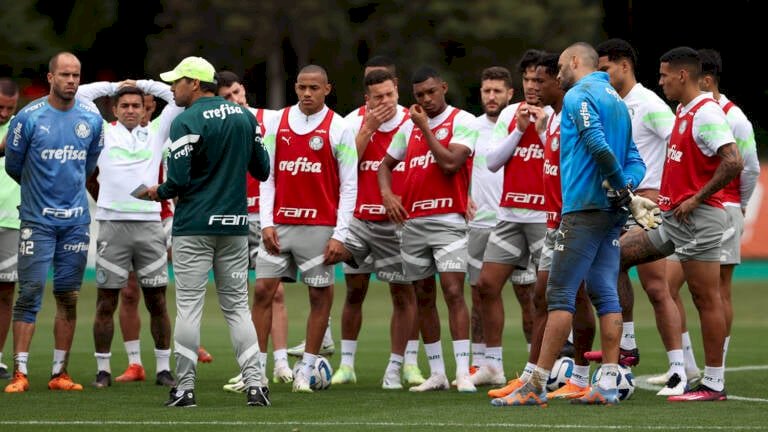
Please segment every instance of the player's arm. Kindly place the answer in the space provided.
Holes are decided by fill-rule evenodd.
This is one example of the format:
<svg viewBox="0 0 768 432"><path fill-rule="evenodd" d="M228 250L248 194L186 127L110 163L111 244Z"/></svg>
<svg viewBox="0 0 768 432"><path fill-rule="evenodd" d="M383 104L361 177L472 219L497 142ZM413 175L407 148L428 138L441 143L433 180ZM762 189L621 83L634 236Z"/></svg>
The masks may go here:
<svg viewBox="0 0 768 432"><path fill-rule="evenodd" d="M415 104L410 107L411 118L416 127L420 129L437 164L446 175L452 175L459 171L471 153L472 149L462 145L455 145L452 143L445 147L441 144L433 134L428 123L428 118L426 113L421 106Z"/></svg>
<svg viewBox="0 0 768 432"><path fill-rule="evenodd" d="M98 200L99 189L99 185L98 180L99 171L98 166L93 173L86 180L86 189L94 200Z"/></svg>
<svg viewBox="0 0 768 432"><path fill-rule="evenodd" d="M16 182L20 183L24 163L31 139L31 133L26 126L25 120L26 116L21 115L13 118L9 126L6 141L6 155L5 168L8 175Z"/></svg>
<svg viewBox="0 0 768 432"><path fill-rule="evenodd" d="M736 177L743 168L743 160L736 144L732 142L722 146L718 149L717 153L720 159L720 163L711 179L693 196L699 204L718 191L722 189Z"/></svg>
<svg viewBox="0 0 768 432"><path fill-rule="evenodd" d="M260 208L259 214L262 231L262 242L263 246L268 253L272 255L278 255L280 252L280 245L273 219L275 192L275 173L276 135L275 130L271 130L268 122L263 143L268 155L269 163L269 173L265 181L260 182L259 186L260 190L259 196Z"/></svg>
<svg viewBox="0 0 768 432"><path fill-rule="evenodd" d="M136 87L142 90L145 94L149 94L164 100L167 103L174 102L174 97L169 85L165 83L152 80L136 80L135 83Z"/></svg>
<svg viewBox="0 0 768 432"><path fill-rule="evenodd" d="M104 142L104 122L100 115L98 116L96 121L93 122L93 138L89 146L86 159L86 179L90 177L95 171L97 167L98 159L103 148Z"/></svg>
<svg viewBox="0 0 768 432"><path fill-rule="evenodd" d="M270 173L269 156L264 146L263 139L260 132L260 128L253 116L248 116L254 129L254 139L251 144L252 148L251 156L248 167L248 171L253 178L262 181L266 180Z"/></svg>
<svg viewBox="0 0 768 432"><path fill-rule="evenodd" d="M491 149L486 158L488 169L494 173L503 168L512 156L524 133L517 127L510 133L508 133L508 123L500 118L505 114L503 111L492 132L491 145Z"/></svg>
<svg viewBox="0 0 768 432"><path fill-rule="evenodd" d="M190 130L187 125L182 122L174 122L171 128L170 135L171 144L168 159L168 169L167 178L165 182L158 186L157 191L157 197L160 199L168 199L176 197L183 193L189 186L191 179L191 163L194 146L200 141L200 135Z"/></svg>
<svg viewBox="0 0 768 432"><path fill-rule="evenodd" d="M757 153L757 148L752 125L740 109L734 107L728 114L729 121L734 118L739 121L733 122L733 132L736 143L743 159L744 167L740 174L740 185L741 207L745 210L757 184L760 172L760 165Z"/></svg>
<svg viewBox="0 0 768 432"><path fill-rule="evenodd" d="M633 139L630 139L630 144L623 167L624 177L625 175L625 184L635 187L640 184L646 173L646 166Z"/></svg>
<svg viewBox="0 0 768 432"><path fill-rule="evenodd" d="M112 83L103 81L79 85L76 96L81 99L93 103L96 99L113 95L116 91L119 83Z"/></svg>
<svg viewBox="0 0 768 432"><path fill-rule="evenodd" d="M357 165L358 157L355 144L355 138L352 129L345 128L341 135L341 139L335 143L332 149L337 162L340 184L340 197L336 225L331 239L337 240L343 244L346 239L349 224L354 210L357 193Z"/></svg>
<svg viewBox="0 0 768 432"><path fill-rule="evenodd" d="M404 223L408 216L406 211L402 204L401 197L394 194L391 187L392 183L392 172L397 165L405 157L407 145L406 134L402 128L395 134L388 150L381 162L377 173L377 177L382 197L383 204L390 219L395 223L400 224Z"/></svg>
<svg viewBox="0 0 768 432"><path fill-rule="evenodd" d="M382 104L372 109L367 110L359 130L355 137L355 143L358 157L362 157L372 136L385 121L395 115L398 108L398 105L386 105Z"/></svg>

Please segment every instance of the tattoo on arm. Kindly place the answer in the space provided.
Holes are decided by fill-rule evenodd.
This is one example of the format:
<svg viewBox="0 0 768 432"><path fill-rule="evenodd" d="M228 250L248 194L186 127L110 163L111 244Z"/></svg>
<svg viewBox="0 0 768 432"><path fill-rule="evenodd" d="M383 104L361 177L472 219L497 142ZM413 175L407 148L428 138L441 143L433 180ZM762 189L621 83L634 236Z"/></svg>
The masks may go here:
<svg viewBox="0 0 768 432"><path fill-rule="evenodd" d="M741 171L743 167L743 160L734 142L723 146L718 149L718 155L721 161L713 176L697 194L700 201L704 200L723 188L735 178Z"/></svg>

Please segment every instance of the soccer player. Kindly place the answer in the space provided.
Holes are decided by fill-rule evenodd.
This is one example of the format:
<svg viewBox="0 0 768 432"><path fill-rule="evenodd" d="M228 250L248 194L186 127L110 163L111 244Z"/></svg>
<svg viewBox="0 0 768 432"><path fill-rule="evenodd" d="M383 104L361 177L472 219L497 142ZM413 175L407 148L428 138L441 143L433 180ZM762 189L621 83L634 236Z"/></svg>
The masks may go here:
<svg viewBox="0 0 768 432"><path fill-rule="evenodd" d="M285 108L271 121L266 122L266 139L272 170L267 181L261 184L260 213L262 240L256 263L257 278L254 299L253 313L261 345L266 346L272 318L272 304L279 281L295 281L297 270L301 270L302 281L308 288L311 308L307 322L306 345L300 369L294 376L293 392L312 393L309 383L327 326L333 299L334 265L349 256L344 246L354 207L357 188L357 155L352 134L343 118L325 106L325 99L331 89L325 69L315 64L301 68L295 83L295 91L299 101L297 105Z"/></svg>
<svg viewBox="0 0 768 432"><path fill-rule="evenodd" d="M29 103L11 122L6 143L6 171L21 187L19 250L18 259L19 291L13 312L14 358L14 378L5 388L6 393L26 392L29 387L27 366L30 346L49 268L54 265L54 292L57 308L54 324L54 349L52 375L47 387L52 390L82 390L82 385L74 382L67 372L67 361L75 330L77 301L87 259L90 217L84 181L94 172L103 144L102 119L95 107L75 98L80 80L81 65L77 57L65 51L51 57L47 78L50 85L49 95Z"/></svg>
<svg viewBox="0 0 768 432"><path fill-rule="evenodd" d="M720 250L727 217L723 205L723 188L738 176L743 167L743 161L723 110L710 95L700 91L701 63L699 54L689 47L678 47L667 52L660 59L660 84L667 99L678 102L675 125L668 145L659 194L663 223L659 229L648 232L639 230L628 232L621 240L622 264L629 266L662 258L675 252L680 260L685 276L700 318L705 354L705 371L700 385L681 395L669 396L669 401L726 401L723 360L723 350L726 328L722 297L719 290Z"/></svg>
<svg viewBox="0 0 768 432"><path fill-rule="evenodd" d="M632 121L632 137L646 165L646 173L636 190L636 194L657 202L667 142L672 132L674 116L667 104L657 95L636 81L635 72L637 58L634 48L626 41L619 39L610 39L597 46L599 58L599 69L609 74L611 84L627 105ZM637 271L643 288L646 292L655 312L656 324L667 352L671 375L657 395L667 396L683 393L687 384L687 375L684 367L682 345L680 334L680 319L665 280L665 260L659 260L639 265ZM628 367L639 363L639 352L636 345L633 318L634 297L627 267L622 266L619 273L618 292L622 307L623 327L620 348L620 362ZM627 230L638 230L643 229L630 221Z"/></svg>
<svg viewBox="0 0 768 432"><path fill-rule="evenodd" d="M347 284L347 292L342 318L342 339L341 362L332 379L331 384L355 383L354 359L362 318L362 303L366 295L371 273L375 272L378 279L389 283L393 309L390 326L391 352L382 385L382 389L402 389L401 374L406 346L416 320L416 298L412 284L403 275L397 226L388 219L382 200L377 179L377 173L380 162L398 129L409 117L409 112L398 105L398 94L395 75L386 70L378 69L365 74L365 89L366 109L363 116L356 116L350 126L355 136L358 158L358 190L354 216L351 222L345 246L360 264L357 270L345 265L345 277ZM397 195L402 195L406 168L401 163L394 171L394 190Z"/></svg>
<svg viewBox="0 0 768 432"><path fill-rule="evenodd" d="M518 64L518 70L522 76L525 101L507 107L500 113L493 132L493 150L487 154L487 168L494 172L504 168L504 177L497 223L489 236L477 285L479 295L486 348L485 365L472 377L475 383L502 384L506 381L503 370L502 339L504 323L504 311L501 293L503 286L516 268L525 269L530 259L537 266L546 227L546 215L544 211L543 176L544 149L535 125L535 120L551 113L551 107L541 108L536 67L542 52L537 50L527 50ZM532 322L533 307L532 298L533 285L525 285L525 296L518 294L523 312L524 322Z"/></svg>
<svg viewBox="0 0 768 432"><path fill-rule="evenodd" d="M170 87L162 83L141 80L118 83L100 82L81 85L77 94L81 99L91 101L102 96L113 96L113 111L118 121L104 124L104 150L99 157L97 170L87 184L89 191L97 202L95 218L99 223L96 269L97 290L96 311L93 327L97 364L97 376L92 385L97 388L105 388L111 385L110 349L114 332L113 316L118 304L121 290L126 287L130 270L135 271L150 316L152 333L155 344L156 370L156 384L173 387L175 382L170 371L170 342L171 328L166 306L165 290L168 282L166 241L160 216L161 204L138 199L130 195L137 186L155 183L172 121L183 110L172 103L167 104L160 118L160 125L152 130L141 125L144 114L144 92L140 87L159 94L170 94ZM118 382L143 380L145 375L138 348L125 341L129 357L129 366L125 373L117 378Z"/></svg>
<svg viewBox="0 0 768 432"><path fill-rule="evenodd" d="M447 104L445 96L449 86L432 67L421 67L412 75L413 93L417 103L410 108L411 118L402 126L393 139L379 167L378 177L384 205L391 220L398 224L403 224L401 246L405 277L415 282L421 331L431 371L430 377L421 385L410 387L410 391L419 392L449 389L449 383L446 376L440 339L440 323L436 307L436 288L422 281L439 272L440 283L447 306L456 362L456 381L459 392L473 392L477 390L469 377L469 316L463 293L467 256L466 216L471 172L472 155L477 138L474 116ZM401 160L405 162L406 173L403 198L394 193L392 187L392 173Z"/></svg>
<svg viewBox="0 0 768 432"><path fill-rule="evenodd" d="M550 371L571 327L577 290L583 280L598 312L604 359L600 381L585 395L573 401L590 404L614 404L618 402L617 384L621 312L616 291L619 263L619 233L626 220L627 214L623 207L631 196L629 190L644 177L645 167L631 137L631 120L626 106L610 85L608 74L597 71L598 55L590 45L580 42L569 46L560 56L558 63L561 86L566 89L561 118L561 146L562 220L556 234L547 290L548 316L537 365L530 379L507 397L492 400L494 406L547 405L545 389ZM604 180L614 193L606 194Z"/></svg>
<svg viewBox="0 0 768 432"><path fill-rule="evenodd" d="M17 264L19 225L20 225L18 209L20 202L20 186L5 173L5 159L4 154L5 140L10 120L16 111L19 95L18 85L9 78L0 78L0 379L9 379L11 375L6 364L2 363L2 353L11 324L14 288L18 279Z"/></svg>
<svg viewBox="0 0 768 432"><path fill-rule="evenodd" d="M723 205L727 214L726 225L727 229L723 234L720 257L720 278L719 289L725 313L726 334L723 351L723 366L728 352L733 314L731 298L731 286L733 271L740 262L741 237L743 230L746 207L755 188L760 172L760 165L757 156L755 139L752 125L741 109L720 92L719 87L722 71L722 61L718 52L710 49L698 50L702 65L702 74L699 80L699 86L702 91L710 93L726 114L726 118L731 129L744 162L744 167L739 176L723 189ZM683 321L683 328L685 329L685 311L679 295L679 291L684 281L684 275L679 260L667 259L671 292L677 303L677 308ZM690 367L698 372L690 341L690 337L686 328L683 334L686 368ZM656 381L660 376L651 378L649 382Z"/></svg>
<svg viewBox="0 0 768 432"><path fill-rule="evenodd" d="M511 74L506 68L496 66L482 70L480 93L484 114L477 118L478 138L473 163L471 187L471 197L476 206L475 217L469 221L468 244L468 278L472 291L471 330L472 345L471 346L473 366L477 368L472 376L474 385L495 384L505 384L503 373L494 377L489 377L483 372L487 369L482 367L485 363L486 347L482 326L483 325L480 298L477 284L488 239L496 223L504 175L503 172L493 172L488 169L487 155L492 149L492 133L499 115L509 104L514 92Z"/></svg>
<svg viewBox="0 0 768 432"><path fill-rule="evenodd" d="M272 337L274 363L273 382L277 383L281 382L290 383L293 379L293 373L288 363L286 351L287 347L288 318L284 300L284 290L283 285L279 284L275 295L273 307L273 318L270 333ZM261 135L265 136L265 119L276 115L276 111L260 108L251 108L248 104L246 97L246 90L238 75L232 71L218 71L218 94L225 99L248 109L256 118L259 125ZM249 256L249 268L254 270L261 236L261 232L259 216L259 196L260 182L248 174L246 187L248 202L249 234L248 233ZM246 389L241 375L231 378L229 383L223 386L224 391L241 392ZM263 351L260 360L266 369L267 351Z"/></svg>
<svg viewBox="0 0 768 432"><path fill-rule="evenodd" d="M264 368L259 364L259 346L248 306L247 270L248 266L246 177L247 173L262 181L269 173L268 160L254 116L239 106L215 95L217 88L214 67L202 57L186 57L173 70L159 75L164 81L171 82L176 104L187 109L172 122L170 133L171 149L168 159L168 176L165 182L148 189L147 194L154 200L178 198L173 227L173 248L177 314L174 332L176 363L177 387L171 389L166 406L187 407L196 405L194 392L201 317L209 270L213 270L220 305L230 330L230 338L247 387L247 405L252 406L270 406L269 389L262 385Z"/></svg>

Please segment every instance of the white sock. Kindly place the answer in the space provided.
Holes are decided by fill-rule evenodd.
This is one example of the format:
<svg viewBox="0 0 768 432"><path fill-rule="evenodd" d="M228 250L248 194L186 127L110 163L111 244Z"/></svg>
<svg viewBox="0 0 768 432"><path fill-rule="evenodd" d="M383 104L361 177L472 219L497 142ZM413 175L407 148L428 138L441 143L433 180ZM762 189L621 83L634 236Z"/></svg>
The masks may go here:
<svg viewBox="0 0 768 432"><path fill-rule="evenodd" d="M531 379L528 383L532 384L535 389L542 391L546 388L547 381L550 375L551 371L536 366L532 373Z"/></svg>
<svg viewBox="0 0 768 432"><path fill-rule="evenodd" d="M279 349L274 351L273 354L273 358L275 363L275 367L281 366L283 365L287 366L288 362L287 361L287 349L283 348L284 349Z"/></svg>
<svg viewBox="0 0 768 432"><path fill-rule="evenodd" d="M685 382L687 378L685 371L685 367L683 349L673 350L667 352L668 359L669 363L669 371L668 376L670 377L676 373L680 376L681 380Z"/></svg>
<svg viewBox="0 0 768 432"><path fill-rule="evenodd" d="M485 355L485 365L490 366L499 371L503 371L503 358L502 347L500 346L498 347L487 347Z"/></svg>
<svg viewBox="0 0 768 432"><path fill-rule="evenodd" d="M326 330L324 334L323 343L321 344L325 345L329 345L333 344L333 341L331 329L331 318L329 315L328 324Z"/></svg>
<svg viewBox="0 0 768 432"><path fill-rule="evenodd" d="M354 363L357 344L357 340L347 340L341 339L341 364L342 366L346 365L353 369L354 369Z"/></svg>
<svg viewBox="0 0 768 432"><path fill-rule="evenodd" d="M261 368L263 368L262 371L266 371L268 359L268 356L266 352L259 352L255 355L257 355L257 361ZM314 367L314 362L313 365Z"/></svg>
<svg viewBox="0 0 768 432"><path fill-rule="evenodd" d="M582 387L587 387L589 384L589 378L590 366L588 365L583 366L579 365L575 365L571 375L570 382L575 385Z"/></svg>
<svg viewBox="0 0 768 432"><path fill-rule="evenodd" d="M154 353L156 361L156 373L163 371L170 371L170 361L171 349L160 350L162 349L154 349Z"/></svg>
<svg viewBox="0 0 768 432"><path fill-rule="evenodd" d="M314 354L310 354L305 351L303 355L302 361L304 364L302 369L302 373L308 380L312 374L314 370L317 357L318 356Z"/></svg>
<svg viewBox="0 0 768 432"><path fill-rule="evenodd" d="M1 350L0 352L0 364L2 364L2 358L3 354Z"/></svg>
<svg viewBox="0 0 768 432"><path fill-rule="evenodd" d="M604 363L601 368L601 375L598 384L599 387L605 390L613 389L617 388L617 380L619 372L618 368L618 364L610 364Z"/></svg>
<svg viewBox="0 0 768 432"><path fill-rule="evenodd" d="M141 358L140 344L140 340L134 340L130 341L125 341L124 344L126 351L128 355L128 360L129 364L135 364L142 365Z"/></svg>
<svg viewBox="0 0 768 432"><path fill-rule="evenodd" d="M689 372L698 371L699 369L697 365L692 347L691 339L689 332L684 332L682 335L682 346L684 357L685 369Z"/></svg>
<svg viewBox="0 0 768 432"><path fill-rule="evenodd" d="M19 372L25 375L28 375L27 365L29 356L29 352L20 352L15 354L14 359L15 366Z"/></svg>
<svg viewBox="0 0 768 432"><path fill-rule="evenodd" d="M528 362L524 368L523 373L520 375L519 379L520 379L525 382L529 381L532 377L533 373L537 366L535 364Z"/></svg>
<svg viewBox="0 0 768 432"><path fill-rule="evenodd" d="M527 353L530 353L531 348L531 344L529 343L527 343L526 348L527 346L526 350L527 348Z"/></svg>
<svg viewBox="0 0 768 432"><path fill-rule="evenodd" d="M573 330L571 330L568 337L567 341L571 343L573 343L574 338L573 335Z"/></svg>
<svg viewBox="0 0 768 432"><path fill-rule="evenodd" d="M635 337L634 322L624 322L623 327L622 338L620 342L620 348L627 350L631 350L637 348Z"/></svg>
<svg viewBox="0 0 768 432"><path fill-rule="evenodd" d="M715 367L705 366L704 375L702 379L702 383L708 387L716 391L722 391L724 388L724 367Z"/></svg>
<svg viewBox="0 0 768 432"><path fill-rule="evenodd" d="M387 374L391 372L399 374L402 366L404 357L394 353L390 354L389 362L386 369Z"/></svg>
<svg viewBox="0 0 768 432"><path fill-rule="evenodd" d="M111 368L110 364L111 352L106 353L102 353L96 352L94 355L97 361L97 372L102 371L109 373L111 373Z"/></svg>
<svg viewBox="0 0 768 432"><path fill-rule="evenodd" d="M724 342L723 355L723 367L725 367L726 362L726 358L729 346L730 338L730 334L728 337L727 335Z"/></svg>
<svg viewBox="0 0 768 432"><path fill-rule="evenodd" d="M427 356L430 368L431 375L437 374L441 374L445 375L445 367L444 362L442 356L442 348L440 340L434 343L426 344L425 342L424 346Z"/></svg>
<svg viewBox="0 0 768 432"><path fill-rule="evenodd" d="M472 364L478 367L482 366L485 362L486 344L484 343L471 343L472 359Z"/></svg>
<svg viewBox="0 0 768 432"><path fill-rule="evenodd" d="M467 339L463 340L453 341L453 346L454 354L456 365L456 375L465 374L463 375L469 374L470 352L470 341Z"/></svg>
<svg viewBox="0 0 768 432"><path fill-rule="evenodd" d="M67 351L54 349L53 357L52 374L55 375L61 373L64 367L64 364L66 360Z"/></svg>
<svg viewBox="0 0 768 432"><path fill-rule="evenodd" d="M419 339L409 340L406 347L404 358L404 364L409 365L417 365L418 361Z"/></svg>

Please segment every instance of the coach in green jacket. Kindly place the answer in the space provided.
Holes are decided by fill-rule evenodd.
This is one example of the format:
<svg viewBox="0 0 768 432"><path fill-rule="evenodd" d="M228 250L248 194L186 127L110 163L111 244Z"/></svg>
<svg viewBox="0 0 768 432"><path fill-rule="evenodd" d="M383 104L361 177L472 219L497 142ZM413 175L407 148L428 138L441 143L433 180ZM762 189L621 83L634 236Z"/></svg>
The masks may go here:
<svg viewBox="0 0 768 432"><path fill-rule="evenodd" d="M170 151L168 157L168 176L164 183L148 189L147 194L152 200L178 198L173 227L173 248L177 314L174 332L176 362L177 388L171 390L167 406L196 406L194 391L200 323L209 270L213 268L220 305L229 327L237 358L247 389L247 404L255 406L270 406L268 387L262 385L263 365L258 364L259 347L249 311L247 286L248 268L246 173L263 182L269 175L268 155L262 144L255 117L242 107L215 95L217 90L215 68L202 57L187 57L173 70L159 75L164 81L171 82L176 104L187 109L173 121L170 132Z"/></svg>

